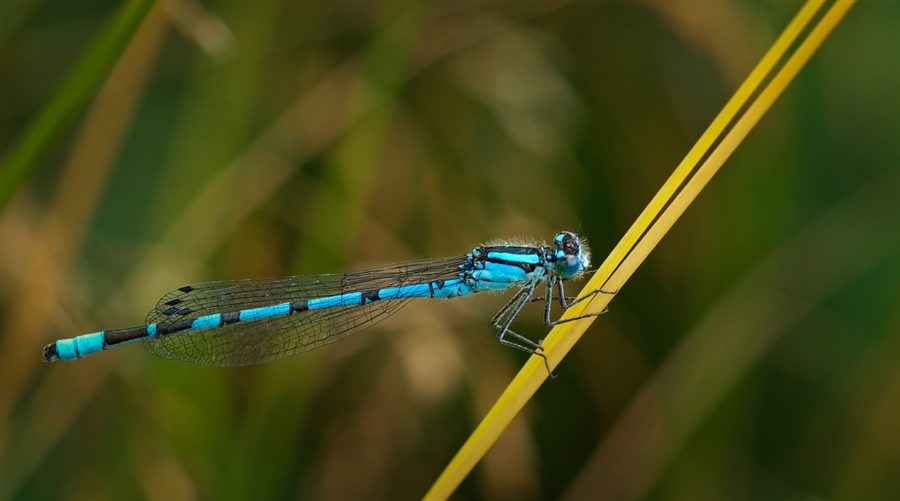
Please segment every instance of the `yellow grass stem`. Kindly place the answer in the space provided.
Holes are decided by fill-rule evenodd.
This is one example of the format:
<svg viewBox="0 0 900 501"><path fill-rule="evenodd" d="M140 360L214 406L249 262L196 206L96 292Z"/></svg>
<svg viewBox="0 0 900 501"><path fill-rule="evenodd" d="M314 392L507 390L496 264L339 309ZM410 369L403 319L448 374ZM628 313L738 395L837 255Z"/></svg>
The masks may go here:
<svg viewBox="0 0 900 501"><path fill-rule="evenodd" d="M847 12L856 0L840 0L834 3L761 92L755 93L825 2L821 0L808 0L715 119L587 284L582 294L603 287L608 290L619 290L765 113ZM541 357L532 356L500 397L425 496L426 500L441 500L449 497L548 376ZM554 326L543 345L551 368L555 368L593 321L595 317ZM564 318L600 311L611 301L612 295L598 294L593 300L578 305L566 311ZM671 199L685 180L754 94L756 97L676 197Z"/></svg>

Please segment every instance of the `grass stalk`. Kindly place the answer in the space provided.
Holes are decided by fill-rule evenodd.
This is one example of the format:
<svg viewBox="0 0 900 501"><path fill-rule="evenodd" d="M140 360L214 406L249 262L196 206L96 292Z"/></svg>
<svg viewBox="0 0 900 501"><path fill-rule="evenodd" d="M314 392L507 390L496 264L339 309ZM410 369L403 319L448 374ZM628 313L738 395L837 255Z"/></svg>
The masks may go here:
<svg viewBox="0 0 900 501"><path fill-rule="evenodd" d="M839 0L832 5L762 91L757 94L757 90L795 42L825 2L820 0L808 0L711 124L584 288L581 294L603 287L608 290L620 290L633 273L780 95L847 12L856 0ZM532 356L520 371L427 493L424 499L439 500L449 497L548 376L540 357ZM555 368L593 321L594 317L555 326L543 343L551 368ZM565 312L564 318L602 311L614 296L602 294ZM700 167L674 199L675 193L732 121L733 126L715 147ZM742 109L747 109L735 122L734 119ZM745 108L755 94L755 99Z"/></svg>

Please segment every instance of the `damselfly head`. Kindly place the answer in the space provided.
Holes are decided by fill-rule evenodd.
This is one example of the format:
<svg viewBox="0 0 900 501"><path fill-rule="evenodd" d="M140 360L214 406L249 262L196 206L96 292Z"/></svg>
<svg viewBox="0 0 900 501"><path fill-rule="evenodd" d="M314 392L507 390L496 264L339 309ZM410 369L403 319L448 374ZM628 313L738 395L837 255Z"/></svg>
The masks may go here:
<svg viewBox="0 0 900 501"><path fill-rule="evenodd" d="M586 270L590 265L590 252L586 244L586 242L582 243L576 234L568 231L562 231L554 239L556 266L556 270L561 278L571 278Z"/></svg>

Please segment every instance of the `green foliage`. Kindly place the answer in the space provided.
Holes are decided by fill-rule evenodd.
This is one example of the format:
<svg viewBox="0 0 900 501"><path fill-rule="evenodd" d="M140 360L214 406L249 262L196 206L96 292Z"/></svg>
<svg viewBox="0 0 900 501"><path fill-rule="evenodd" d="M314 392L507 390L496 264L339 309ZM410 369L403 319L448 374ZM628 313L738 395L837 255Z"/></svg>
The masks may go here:
<svg viewBox="0 0 900 501"><path fill-rule="evenodd" d="M90 65L101 79L132 34L104 47L107 67L88 62L105 23L126 6L101 2L51 2L0 23L2 189L16 192L3 212L0 271L0 499L408 499L422 496L524 360L495 342L488 322L504 297L415 302L379 327L319 351L264 366L225 370L157 360L134 345L68 364L40 364L40 347L56 338L139 324L160 295L192 281L357 269L412 258L458 254L496 237L527 235L547 240L560 228L577 229L589 239L599 264L800 5L780 2L379 3L375 2L167 2L151 12L107 84L111 89L77 112L101 80L69 81L69 69ZM607 492L657 500L761 498L896 499L900 326L897 307L900 272L900 193L898 4L864 2L857 5L597 322L456 494L463 499L556 499ZM73 99L44 132L24 164L11 161L54 104L58 84ZM517 320L517 330L537 340L547 334L537 307ZM6 176L27 163L19 185Z"/></svg>

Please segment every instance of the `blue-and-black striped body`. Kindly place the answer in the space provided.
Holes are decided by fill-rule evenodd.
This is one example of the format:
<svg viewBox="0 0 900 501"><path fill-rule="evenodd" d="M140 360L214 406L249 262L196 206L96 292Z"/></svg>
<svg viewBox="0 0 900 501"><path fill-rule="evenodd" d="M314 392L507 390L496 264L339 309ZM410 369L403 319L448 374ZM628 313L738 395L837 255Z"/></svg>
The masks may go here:
<svg viewBox="0 0 900 501"><path fill-rule="evenodd" d="M266 362L314 349L347 336L382 320L413 298L447 298L470 295L485 291L501 291L543 281L571 278L589 266L589 258L573 233L563 232L555 238L555 246L490 245L478 247L468 254L454 258L412 261L382 268L337 275L313 275L259 280L212 282L184 286L165 295L148 316L146 325L127 329L103 331L57 341L45 347L44 361L73 360L105 349L140 340L149 351L162 357L209 365L231 366Z"/></svg>

